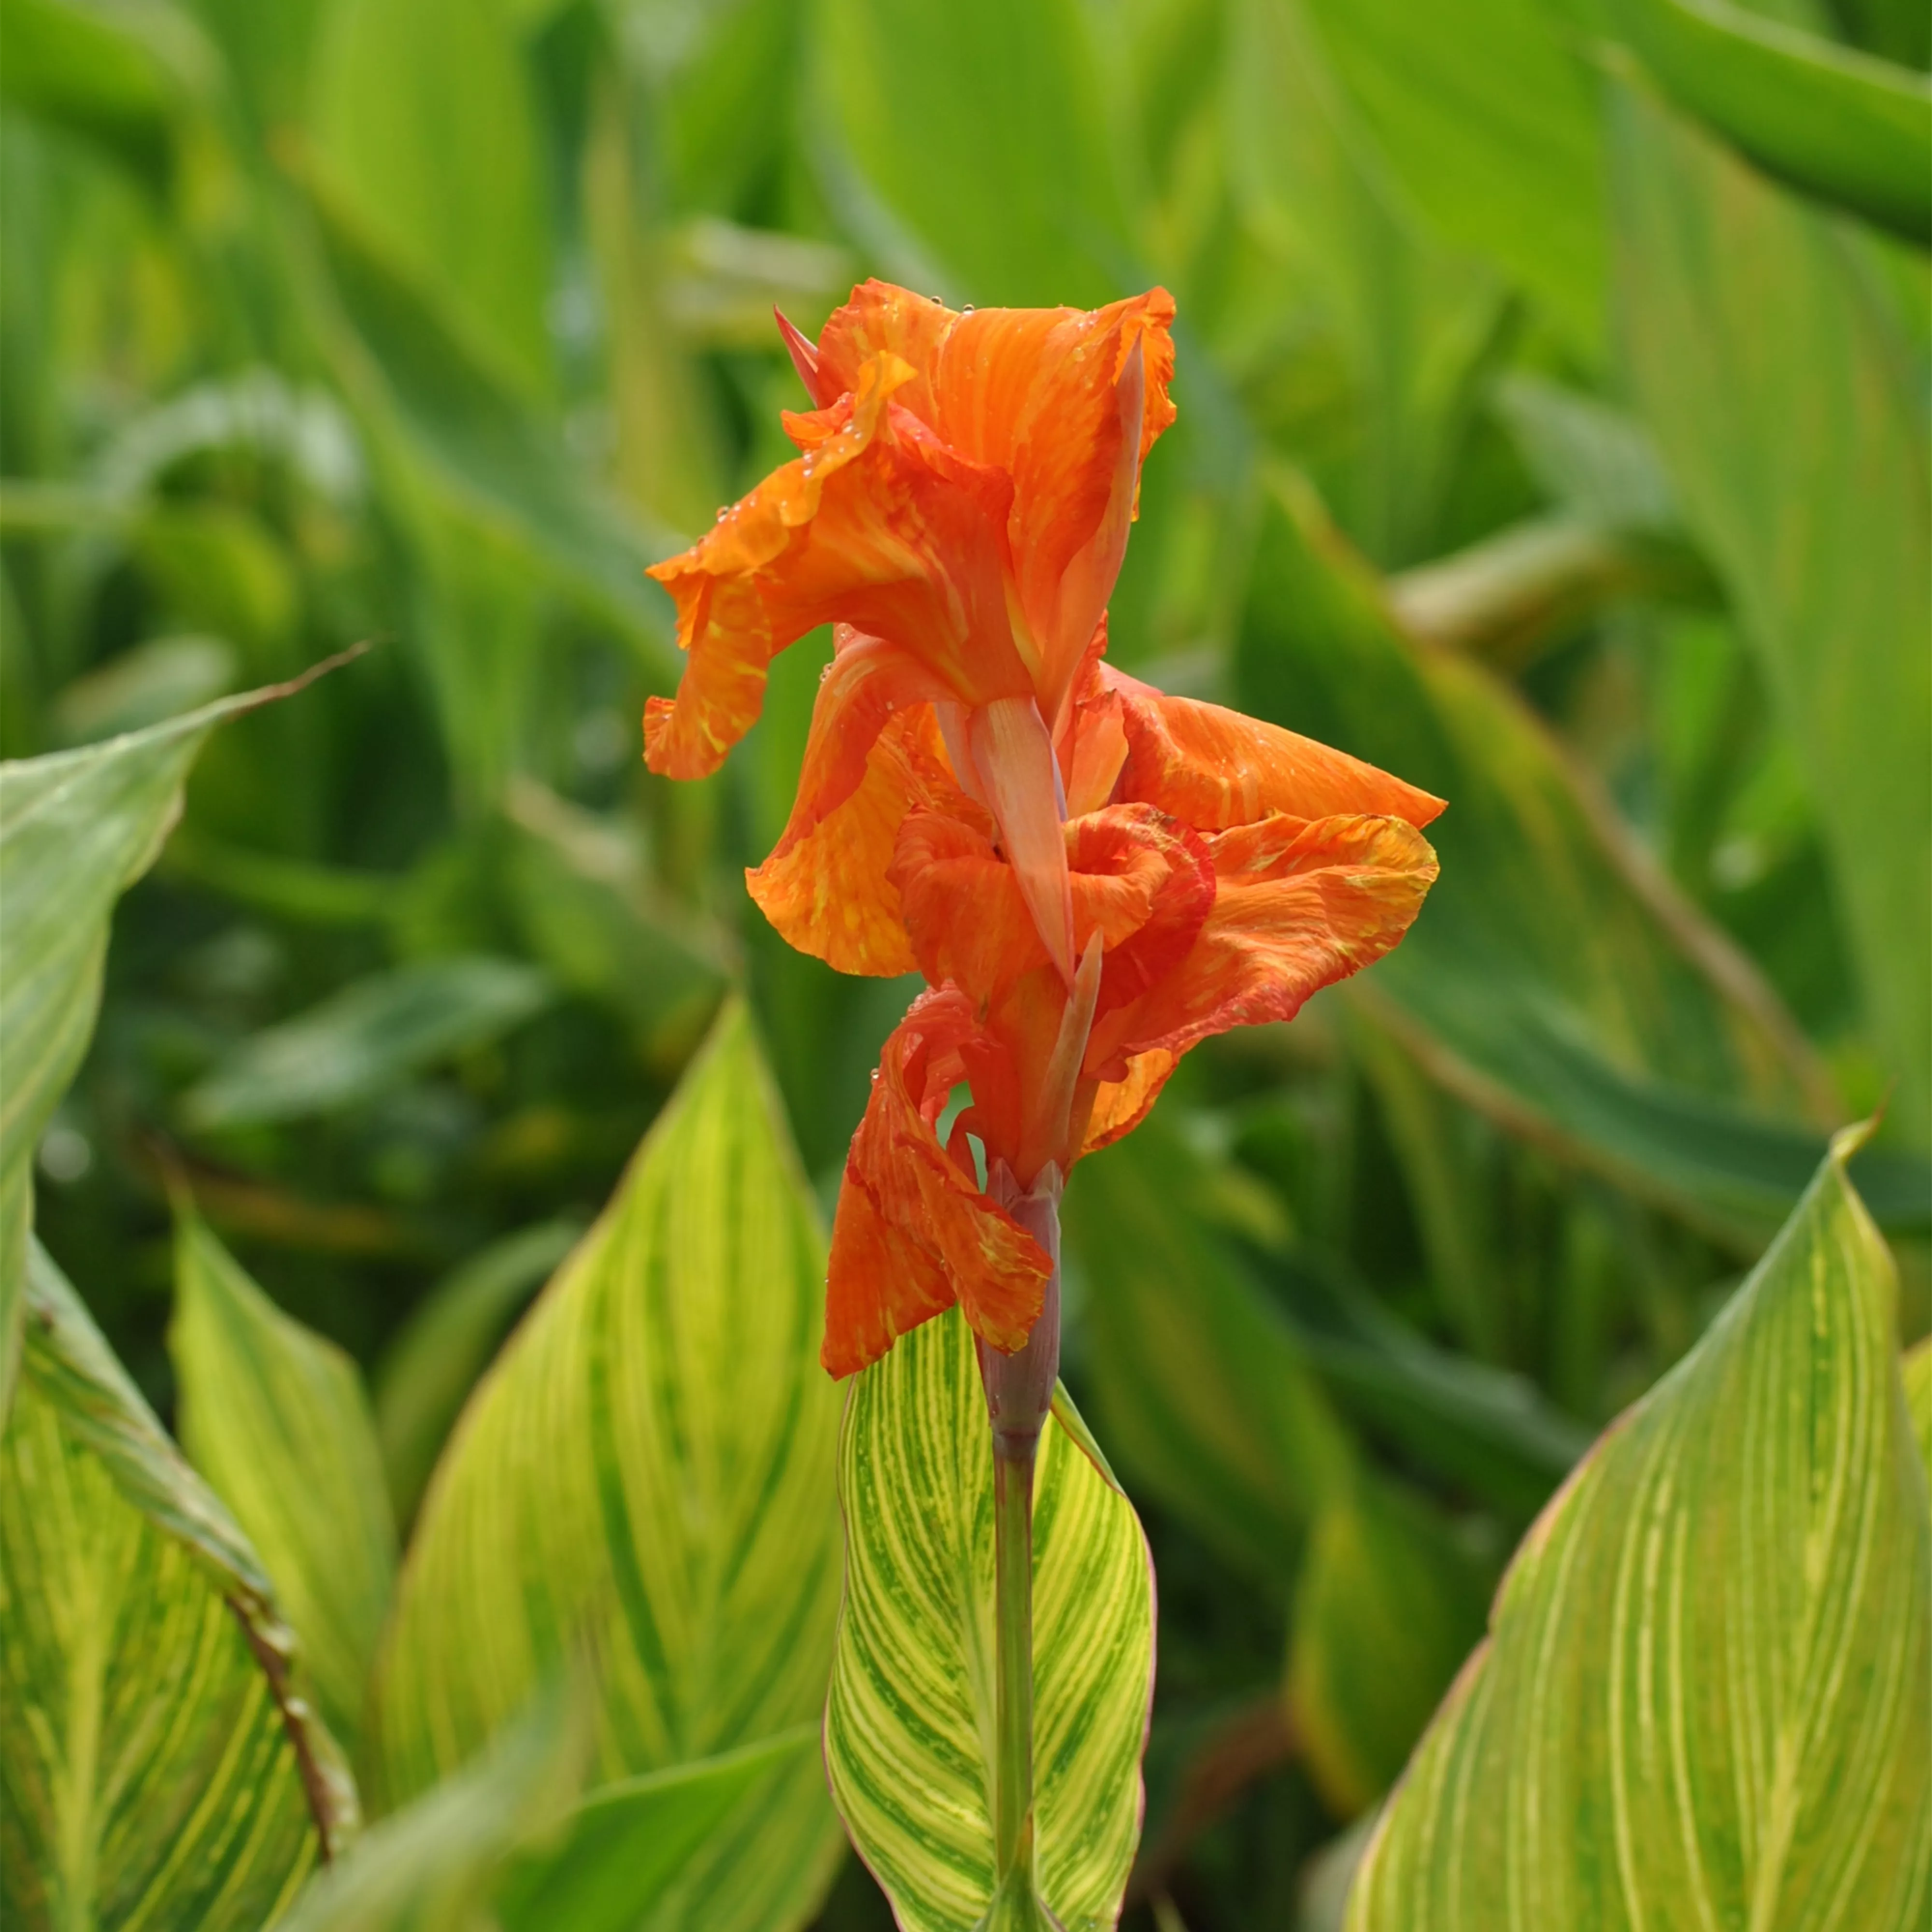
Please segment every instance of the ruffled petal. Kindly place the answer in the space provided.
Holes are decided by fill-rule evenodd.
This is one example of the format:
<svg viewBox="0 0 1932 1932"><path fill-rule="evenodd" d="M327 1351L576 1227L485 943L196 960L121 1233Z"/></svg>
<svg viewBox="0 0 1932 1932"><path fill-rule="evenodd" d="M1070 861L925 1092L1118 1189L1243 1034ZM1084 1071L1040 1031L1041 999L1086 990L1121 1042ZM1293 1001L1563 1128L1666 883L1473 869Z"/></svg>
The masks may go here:
<svg viewBox="0 0 1932 1932"><path fill-rule="evenodd" d="M828 1267L827 1328L820 1360L834 1376L848 1374L880 1357L896 1337L957 1299L975 1334L1006 1353L1022 1346L1040 1312L1052 1263L1043 1249L1014 1219L979 1191L971 1175L940 1145L934 1124L963 1066L959 1052L979 1029L970 1002L955 990L922 994L886 1043L870 1100L848 1157Z"/></svg>
<svg viewBox="0 0 1932 1932"><path fill-rule="evenodd" d="M983 308L962 314L890 284L863 284L821 332L812 382L821 404L850 386L870 357L890 352L915 372L897 399L963 456L1010 475L1014 485L1010 535L1021 605L1025 614L1042 710L1052 722L1112 586L1137 505L1141 465L1155 440L1173 421L1173 298L1161 288L1096 310Z"/></svg>
<svg viewBox="0 0 1932 1932"><path fill-rule="evenodd" d="M1220 833L1207 842L1217 872L1215 902L1186 956L1139 1000L1108 1014L1095 1024L1084 1066L1090 1076L1116 1082L1126 1078L1132 1058L1159 1048L1178 1055L1204 1037L1241 1025L1288 1020L1314 992L1357 971L1391 949L1407 931L1438 871L1434 852L1412 825L1394 818L1336 817L1307 822L1279 815Z"/></svg>
<svg viewBox="0 0 1932 1932"><path fill-rule="evenodd" d="M1116 807L1068 824L1062 831L1067 860L1076 956L1098 930L1105 952L1097 1010L1102 1013L1136 998L1188 951L1215 898L1215 876L1207 845L1186 828L1146 806ZM890 870L918 968L930 982L956 984L984 1012L1004 1006L1018 982L1050 962L1014 870L994 847L988 814L969 804L947 811L913 810L902 826ZM1043 980L1034 994L1053 1008L1040 1028L1049 1043L1066 994L1064 979Z"/></svg>
<svg viewBox="0 0 1932 1932"><path fill-rule="evenodd" d="M1443 801L1348 754L1281 728L1211 704L1167 695L1103 665L1097 675L1119 698L1128 750L1117 795L1146 801L1203 830L1221 830L1282 814L1306 820L1343 814L1387 816L1421 828L1444 809Z"/></svg>
<svg viewBox="0 0 1932 1932"><path fill-rule="evenodd" d="M845 622L918 658L953 696L970 704L1031 691L1030 676L1013 643L1006 593L1006 527L1012 484L1001 471L963 460L891 398L913 379L908 364L881 354L859 370L855 391L832 408L790 424L806 453L769 476L688 553L652 568L677 603L679 643L690 655L676 700L652 698L646 714L646 757L653 770L679 778L707 776L757 718L770 658L797 638L825 622Z"/></svg>
<svg viewBox="0 0 1932 1932"><path fill-rule="evenodd" d="M835 656L818 692L796 799L785 831L765 862L746 875L752 896L788 943L848 973L886 977L914 970L898 894L888 875L901 824L914 808L951 812L971 808L950 773L928 698L937 682L921 663L896 647L842 628Z"/></svg>

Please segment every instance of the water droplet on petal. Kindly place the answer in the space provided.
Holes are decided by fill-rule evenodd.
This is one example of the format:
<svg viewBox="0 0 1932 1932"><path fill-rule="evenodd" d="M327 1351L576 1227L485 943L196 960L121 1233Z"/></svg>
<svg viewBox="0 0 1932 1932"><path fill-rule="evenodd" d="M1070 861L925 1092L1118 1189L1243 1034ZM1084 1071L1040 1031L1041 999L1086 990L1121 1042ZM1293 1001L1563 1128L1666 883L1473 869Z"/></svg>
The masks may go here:
<svg viewBox="0 0 1932 1932"><path fill-rule="evenodd" d="M970 314L975 312L975 305L970 303L962 304L960 313L963 314Z"/></svg>

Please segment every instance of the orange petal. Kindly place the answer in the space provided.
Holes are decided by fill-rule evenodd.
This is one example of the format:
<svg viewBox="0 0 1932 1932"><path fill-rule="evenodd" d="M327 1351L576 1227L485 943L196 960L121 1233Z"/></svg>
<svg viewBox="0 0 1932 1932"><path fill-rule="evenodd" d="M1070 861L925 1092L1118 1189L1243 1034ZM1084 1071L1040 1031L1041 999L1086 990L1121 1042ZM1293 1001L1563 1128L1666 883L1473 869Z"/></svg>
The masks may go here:
<svg viewBox="0 0 1932 1932"><path fill-rule="evenodd" d="M1043 711L1054 718L1118 572L1128 524L1136 512L1140 467L1149 448L1176 416L1168 392L1174 366L1172 297L1160 288L1097 310L986 308L960 314L888 284L865 284L829 321L818 344L818 381L849 387L868 356L889 351L916 370L898 400L964 456L1008 472L1015 483L1010 533L1021 602L1038 655L1034 664Z"/></svg>
<svg viewBox="0 0 1932 1932"><path fill-rule="evenodd" d="M1202 1038L1240 1025L1290 1019L1313 992L1352 974L1391 949L1407 931L1438 871L1434 853L1415 828L1399 818L1339 817L1305 822L1279 815L1223 832L1208 841L1217 874L1215 902L1187 955L1142 997L1096 1022L1086 1062L1089 1075L1118 1082L1127 1077L1126 1061L1156 1048L1178 1054Z"/></svg>
<svg viewBox="0 0 1932 1932"><path fill-rule="evenodd" d="M1216 883L1212 859L1204 841L1186 826L1144 804L1112 806L1072 823L1068 828L1077 938L1083 946L1090 931L1100 929L1107 949L1097 1010L1102 1016L1138 998L1166 976L1189 952L1216 901Z"/></svg>
<svg viewBox="0 0 1932 1932"><path fill-rule="evenodd" d="M1099 1084L1081 1148L1082 1158L1124 1136L1142 1123L1179 1061L1180 1054L1165 1048L1156 1048L1132 1056L1127 1062L1126 1077L1120 1080Z"/></svg>
<svg viewBox="0 0 1932 1932"><path fill-rule="evenodd" d="M970 1002L956 991L922 994L886 1044L870 1101L849 1153L828 1266L827 1329L820 1359L833 1375L844 1375L879 1358L897 1336L958 1298L974 1332L1006 1352L1021 1346L1040 1312L1052 1264L1033 1236L976 1189L971 1176L940 1147L934 1125L962 1066L959 1050L978 1030Z"/></svg>
<svg viewBox="0 0 1932 1932"><path fill-rule="evenodd" d="M1444 802L1365 763L1312 740L1216 705L1165 694L1104 666L1100 675L1120 698L1129 751L1118 792L1122 798L1144 800L1203 831L1224 830L1280 813L1308 820L1344 814L1388 816L1420 828L1444 810Z"/></svg>
<svg viewBox="0 0 1932 1932"><path fill-rule="evenodd" d="M962 800L950 808L911 810L901 828L890 872L920 969L930 982L957 985L982 1011L1001 1006L1018 980L1050 962L1013 869L994 848L988 816ZM1069 824L1060 830L1068 867L1076 955L1097 931L1106 950L1098 1010L1102 1012L1138 996L1189 949L1214 900L1216 880L1207 847L1197 836L1148 806L1117 807ZM1065 994L1064 980L1036 989L1058 1015Z"/></svg>
<svg viewBox="0 0 1932 1932"><path fill-rule="evenodd" d="M770 658L800 635L826 622L845 622L918 658L953 694L972 704L1032 687L1012 639L1005 591L1005 529L1011 484L1000 471L963 461L890 398L912 379L907 364L880 355L860 370L855 392L808 423L806 454L770 476L688 553L652 568L677 603L679 640L690 656L675 702L653 698L646 712L646 756L653 770L678 778L706 776L756 719Z"/></svg>
<svg viewBox="0 0 1932 1932"><path fill-rule="evenodd" d="M982 1008L1001 998L1020 976L1046 962L1046 950L1012 870L994 849L986 815L970 808L950 813L915 810L900 825L890 870L914 957L922 974L934 985L952 982Z"/></svg>
<svg viewBox="0 0 1932 1932"><path fill-rule="evenodd" d="M886 976L914 970L898 894L888 875L900 824L914 807L962 809L965 802L947 770L928 695L936 683L926 668L903 651L842 628L833 661L818 689L796 800L786 829L770 857L746 876L751 895L787 942L847 973Z"/></svg>

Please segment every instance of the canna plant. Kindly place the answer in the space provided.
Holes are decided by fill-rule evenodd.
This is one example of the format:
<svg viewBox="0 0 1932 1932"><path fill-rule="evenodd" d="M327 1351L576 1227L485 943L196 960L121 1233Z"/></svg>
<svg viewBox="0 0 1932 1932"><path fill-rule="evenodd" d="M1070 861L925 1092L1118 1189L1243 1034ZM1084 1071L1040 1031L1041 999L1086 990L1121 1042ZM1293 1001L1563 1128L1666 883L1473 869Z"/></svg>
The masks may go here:
<svg viewBox="0 0 1932 1932"><path fill-rule="evenodd" d="M832 1235L822 1364L838 1378L869 1370L903 1335L958 1305L975 1340L992 1469L994 1694L990 1926L1054 1923L1039 1892L1034 1763L1033 1506L1041 1435L1054 1401L1060 1344L1060 1198L1072 1166L1137 1125L1190 1046L1234 1026L1291 1018L1310 994L1377 958L1402 938L1437 871L1421 832L1442 802L1347 755L1217 706L1166 695L1106 666L1106 608L1138 508L1142 462L1174 415L1171 298L1160 290L1097 310L953 310L876 280L832 314L815 344L778 319L814 410L784 418L800 455L760 483L688 553L653 568L675 599L687 664L675 700L652 699L644 720L649 764L674 778L706 776L755 721L771 658L827 620L838 641L816 698L796 802L776 848L748 878L752 896L786 940L848 974L920 974L927 985L888 1040L847 1161ZM848 1789L845 1822L867 1852L868 1808Z"/></svg>

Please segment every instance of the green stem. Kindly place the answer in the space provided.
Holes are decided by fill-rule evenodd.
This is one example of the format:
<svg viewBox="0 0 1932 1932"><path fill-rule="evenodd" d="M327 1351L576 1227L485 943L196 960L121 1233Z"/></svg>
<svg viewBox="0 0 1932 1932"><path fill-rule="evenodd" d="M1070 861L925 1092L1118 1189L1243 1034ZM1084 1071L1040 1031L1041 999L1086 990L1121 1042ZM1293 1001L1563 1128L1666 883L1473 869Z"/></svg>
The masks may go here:
<svg viewBox="0 0 1932 1932"><path fill-rule="evenodd" d="M994 1449L996 1594L995 1777L994 1815L996 1894L1033 1891L1034 1843L1032 1595L1032 1502L1036 1445L1028 1443L1023 1454L1007 1454L996 1438Z"/></svg>
<svg viewBox="0 0 1932 1932"><path fill-rule="evenodd" d="M977 1353L988 1403L994 1478L995 1638L994 1814L996 1881L993 1902L982 1925L989 1932L1038 1932L1055 1922L1039 1901L1034 1880L1035 1830L1033 1747L1033 1492L1040 1437L1051 1407L1058 1365L1060 1330L1058 1171L1050 1167L1024 1192L1001 1161L989 1174L989 1193L1037 1239L1052 1264L1040 1316L1023 1347L1006 1355L981 1342Z"/></svg>

